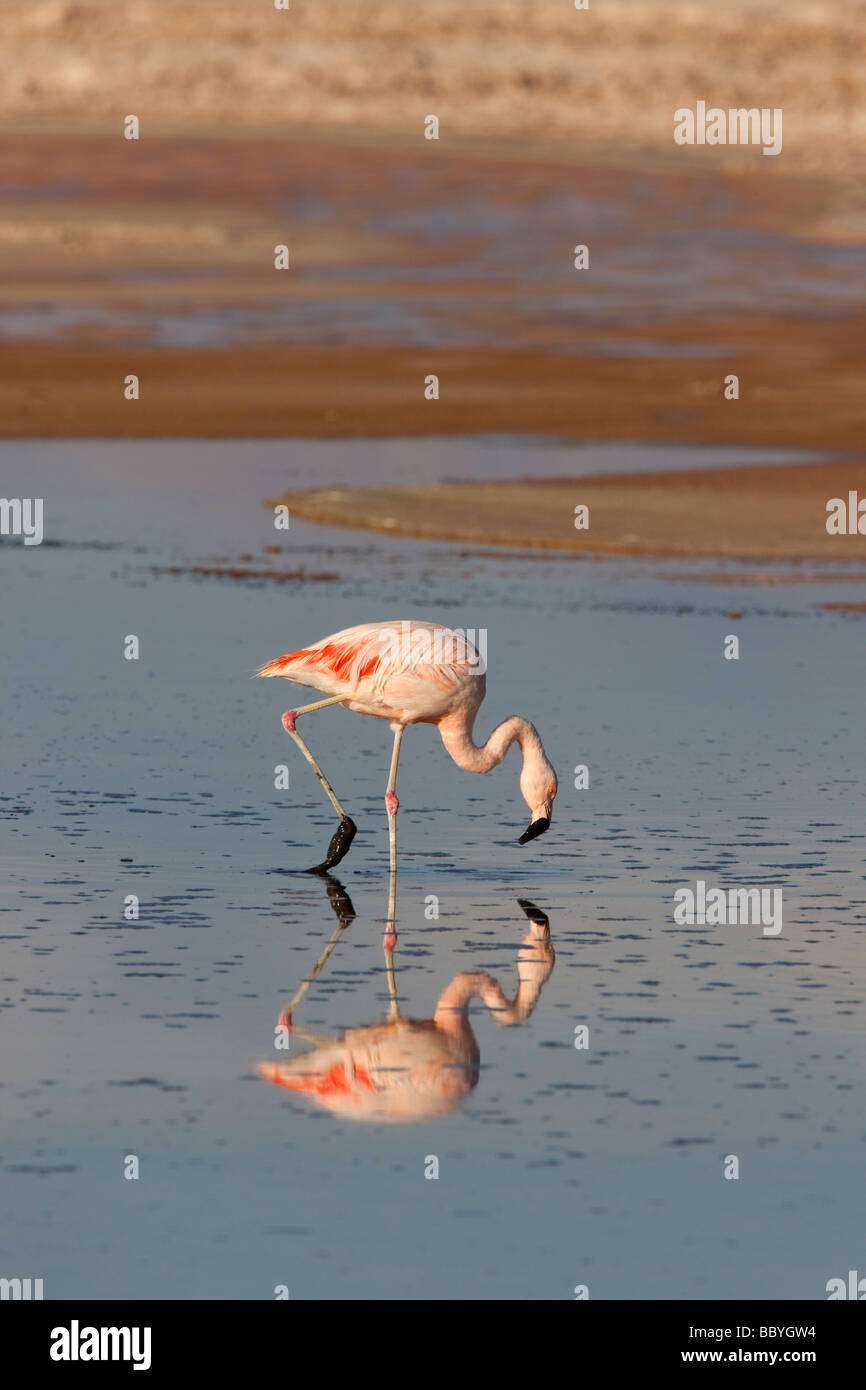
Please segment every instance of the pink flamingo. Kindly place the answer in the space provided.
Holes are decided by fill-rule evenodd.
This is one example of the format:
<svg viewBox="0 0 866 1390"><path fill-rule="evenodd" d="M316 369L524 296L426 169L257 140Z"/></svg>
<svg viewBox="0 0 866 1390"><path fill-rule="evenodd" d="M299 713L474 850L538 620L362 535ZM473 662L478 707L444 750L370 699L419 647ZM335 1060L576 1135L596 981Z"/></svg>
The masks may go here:
<svg viewBox="0 0 866 1390"><path fill-rule="evenodd" d="M346 856L357 828L343 808L325 774L295 727L298 716L338 703L353 711L388 720L395 735L385 797L389 826L391 889L396 879L396 816L399 804L395 789L401 742L405 726L422 722L436 724L447 752L461 769L484 774L502 762L512 743L518 743L523 758L519 789L531 812L531 822L519 840L522 845L548 830L558 781L535 727L521 716L512 716L496 727L483 747L474 743L471 730L486 687L485 666L475 647L464 635L435 623L403 620L390 623L368 623L349 628L263 665L256 674L267 677L281 676L323 692L328 698L283 713L282 723L314 769L341 821L323 862L314 871L325 872Z"/></svg>
<svg viewBox="0 0 866 1390"><path fill-rule="evenodd" d="M328 891L348 904L347 912L310 974L280 1016L280 1026L313 1045L314 1050L283 1061L259 1063L256 1071L265 1079L300 1094L332 1113L364 1122L410 1122L442 1115L454 1109L478 1083L480 1052L469 1017L469 1002L479 998L502 1027L519 1026L528 1020L553 969L555 958L547 916L529 900L517 900L531 924L518 953L518 988L510 1001L495 978L484 972L460 973L441 994L431 1019L406 1019L399 1010L393 958L385 956L390 1002L387 1022L349 1029L332 1039L297 1025L293 1013L322 968L355 913L344 891L331 879Z"/></svg>

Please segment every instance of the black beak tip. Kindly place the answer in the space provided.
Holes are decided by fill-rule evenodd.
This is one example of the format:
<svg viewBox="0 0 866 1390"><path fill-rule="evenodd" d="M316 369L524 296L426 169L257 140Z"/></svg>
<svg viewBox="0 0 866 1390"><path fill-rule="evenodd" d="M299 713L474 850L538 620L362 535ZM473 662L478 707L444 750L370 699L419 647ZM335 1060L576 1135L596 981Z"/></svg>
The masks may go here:
<svg viewBox="0 0 866 1390"><path fill-rule="evenodd" d="M544 913L530 900L522 898L517 898L518 903L528 919L540 926L549 927L549 920L546 914Z"/></svg>
<svg viewBox="0 0 866 1390"><path fill-rule="evenodd" d="M549 829L550 821L548 818L541 818L534 820L519 839L518 844L523 845L543 834Z"/></svg>

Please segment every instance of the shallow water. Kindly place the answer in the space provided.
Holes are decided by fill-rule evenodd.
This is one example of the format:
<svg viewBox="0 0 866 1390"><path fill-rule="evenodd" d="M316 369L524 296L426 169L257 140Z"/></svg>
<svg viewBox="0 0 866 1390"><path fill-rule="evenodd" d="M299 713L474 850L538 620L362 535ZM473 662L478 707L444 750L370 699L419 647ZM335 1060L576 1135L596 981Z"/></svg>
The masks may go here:
<svg viewBox="0 0 866 1390"><path fill-rule="evenodd" d="M284 1284L293 1298L569 1299L580 1283L596 1298L823 1298L827 1279L862 1266L863 1062L863 617L821 611L819 603L863 597L858 581L754 587L746 579L716 586L714 565L502 554L302 524L276 534L260 499L291 483L580 472L726 461L700 453L432 439L378 442L4 444L4 494L45 497L45 545L3 541L3 862L0 886L3 1276L43 1277L46 1297L270 1298ZM477 732L518 711L537 723L562 783L550 834L525 847L516 755L484 779L456 770L429 726L408 731L400 766L397 992L404 1017L429 1021L444 990L461 972L484 971L513 999L528 898L548 917L555 961L524 1021L506 1028L476 999L469 1016L480 1058L453 1068L465 1096L437 1120L363 1124L259 1078L280 1014L338 930L333 950L294 1013L298 1026L322 1036L385 1022L391 998L381 945L386 903L387 835L382 799L391 735L380 723L329 708L302 728L360 827L336 878L351 901L299 871L320 857L333 828L331 810L279 724L298 687L248 679L262 660L357 621L406 615L487 630L488 691ZM773 938L756 926L676 926L672 893L702 878L713 885L782 887L785 927ZM155 569L247 554L257 565L338 574L329 582L197 578ZM740 661L722 659L723 638L740 635ZM123 921L125 895L140 896L140 919ZM126 635L140 637L140 661L123 660ZM140 1180L123 1180L125 1156L139 1156ZM590 788L573 789L575 765L588 765ZM277 765L290 767L290 790L274 790ZM740 1157L739 1181L722 1177L730 1154ZM579 1024L590 1026L589 1049L573 1046Z"/></svg>

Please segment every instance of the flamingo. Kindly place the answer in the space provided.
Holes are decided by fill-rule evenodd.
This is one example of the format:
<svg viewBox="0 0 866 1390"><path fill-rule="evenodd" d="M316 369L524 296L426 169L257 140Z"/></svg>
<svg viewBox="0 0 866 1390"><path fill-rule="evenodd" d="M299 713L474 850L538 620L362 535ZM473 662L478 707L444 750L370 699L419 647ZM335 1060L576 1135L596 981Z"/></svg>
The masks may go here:
<svg viewBox="0 0 866 1390"><path fill-rule="evenodd" d="M260 1062L256 1069L261 1077L304 1097L335 1114L363 1122L412 1122L446 1114L457 1106L477 1084L480 1073L480 1052L469 1018L469 1003L479 998L502 1027L520 1026L530 1018L556 962L547 915L527 899L517 899L530 925L517 954L518 989L511 1001L495 978L484 972L460 973L440 994L432 1019L407 1019L400 1013L393 957L385 953L390 1003L386 1022L348 1029L333 1039L299 1026L293 1015L356 914L343 886L328 875L328 893L339 924L312 970L280 1016L279 1027L313 1045L313 1050L279 1062Z"/></svg>
<svg viewBox="0 0 866 1390"><path fill-rule="evenodd" d="M396 878L396 817L399 805L395 787L402 737L406 725L430 722L437 727L446 750L460 769L485 774L502 762L511 745L518 742L522 756L520 791L531 812L530 824L517 843L525 844L548 830L558 781L535 727L522 716L513 716L498 725L482 747L472 739L473 724L486 689L485 663L464 634L436 623L419 620L402 620L388 623L365 623L339 632L266 663L254 674L264 677L282 677L324 693L325 699L283 713L282 723L316 773L340 820L323 862L310 871L323 874L338 864L347 854L358 827L344 809L328 779L295 726L299 717L338 703L352 711L388 720L394 739L385 795L388 820L392 897Z"/></svg>

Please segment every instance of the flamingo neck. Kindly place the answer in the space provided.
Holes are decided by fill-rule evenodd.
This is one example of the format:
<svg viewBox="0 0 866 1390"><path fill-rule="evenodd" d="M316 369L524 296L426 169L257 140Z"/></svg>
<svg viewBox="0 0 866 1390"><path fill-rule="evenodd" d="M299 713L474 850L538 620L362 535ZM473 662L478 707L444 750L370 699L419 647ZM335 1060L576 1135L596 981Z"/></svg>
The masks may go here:
<svg viewBox="0 0 866 1390"><path fill-rule="evenodd" d="M474 999L480 999L501 1026L521 1025L532 1013L541 991L543 980L538 978L520 979L514 999L509 1001L498 981L486 973L477 972L458 975L444 991L436 1006L434 1022L442 1031L452 1034L461 1034L467 1030L471 1033L468 1017L468 1005Z"/></svg>
<svg viewBox="0 0 866 1390"><path fill-rule="evenodd" d="M520 716L511 716L495 728L484 745L476 745L471 734L475 711L467 711L447 716L438 725L444 746L455 763L462 769L478 773L486 773L502 762L513 743L517 742L521 749L524 767L529 763L544 760L544 752L540 737L532 724Z"/></svg>

